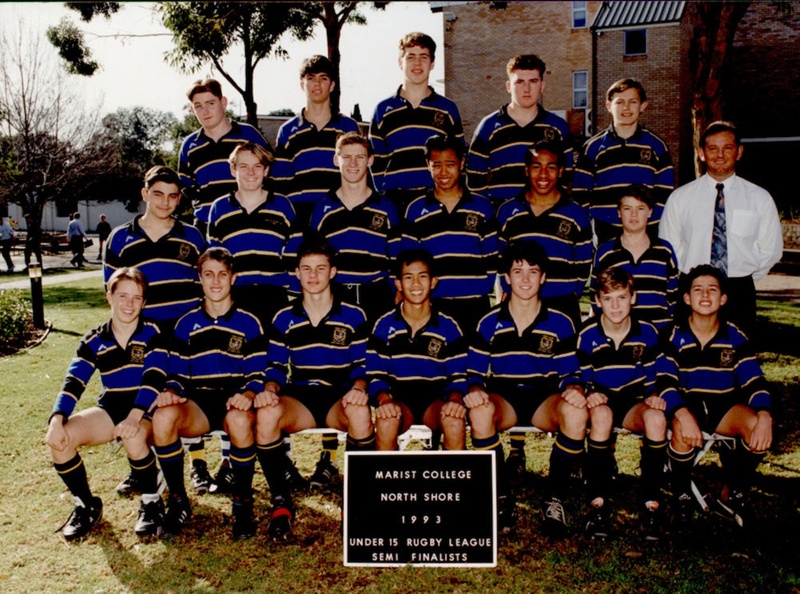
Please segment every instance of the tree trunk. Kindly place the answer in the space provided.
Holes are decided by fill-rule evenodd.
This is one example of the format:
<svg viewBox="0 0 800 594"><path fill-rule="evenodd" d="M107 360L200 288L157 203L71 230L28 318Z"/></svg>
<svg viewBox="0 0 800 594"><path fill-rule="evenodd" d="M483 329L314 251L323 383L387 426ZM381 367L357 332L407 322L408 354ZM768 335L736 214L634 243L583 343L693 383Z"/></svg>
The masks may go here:
<svg viewBox="0 0 800 594"><path fill-rule="evenodd" d="M693 31L690 46L690 66L693 78L692 99L692 119L696 174L701 174L700 162L697 156L697 148L702 131L713 121L724 119L725 107L723 90L721 86L723 71L729 64L732 45L738 27L751 2L726 2L691 2L688 6Z"/></svg>

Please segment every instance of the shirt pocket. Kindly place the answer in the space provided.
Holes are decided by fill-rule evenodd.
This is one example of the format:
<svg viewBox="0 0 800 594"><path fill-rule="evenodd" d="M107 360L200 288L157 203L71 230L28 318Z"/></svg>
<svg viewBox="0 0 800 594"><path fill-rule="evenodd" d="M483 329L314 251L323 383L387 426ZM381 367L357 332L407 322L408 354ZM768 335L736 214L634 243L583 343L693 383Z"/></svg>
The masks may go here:
<svg viewBox="0 0 800 594"><path fill-rule="evenodd" d="M758 212L750 210L735 209L733 213L730 230L731 233L737 236L745 238L755 238L757 234L759 221L758 220Z"/></svg>

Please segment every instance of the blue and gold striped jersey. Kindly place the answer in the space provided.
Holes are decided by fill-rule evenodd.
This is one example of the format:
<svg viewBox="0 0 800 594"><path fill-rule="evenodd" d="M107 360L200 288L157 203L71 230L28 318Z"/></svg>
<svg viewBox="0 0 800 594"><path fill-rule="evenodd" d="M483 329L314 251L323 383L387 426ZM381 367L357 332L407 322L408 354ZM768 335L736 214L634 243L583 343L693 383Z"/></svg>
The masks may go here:
<svg viewBox="0 0 800 594"><path fill-rule="evenodd" d="M113 333L110 321L90 331L83 337L69 366L63 385L54 405L52 414L60 414L67 418L74 410L95 370L100 372L102 387L101 398L126 399L131 407L147 411L164 387L168 365L168 352L156 324L140 318L138 327L125 346L119 345Z"/></svg>
<svg viewBox="0 0 800 594"><path fill-rule="evenodd" d="M636 300L634 310L638 318L652 323L660 330L672 321L678 295L678 285L680 272L673 248L666 240L650 238L651 244L637 262L629 251L623 247L619 238L600 245L595 255L590 286L593 288L598 274L607 268L620 267L630 273L635 280ZM600 310L597 306L593 305L595 313Z"/></svg>
<svg viewBox="0 0 800 594"><path fill-rule="evenodd" d="M310 228L319 231L337 251L336 261L337 275L335 280L342 284L363 284L389 279L392 260L397 256L400 241L399 230L400 218L394 205L386 198L374 191L366 201L350 210L340 200L335 190L331 190L315 208L310 218ZM299 284L295 279L292 286L299 291Z"/></svg>
<svg viewBox="0 0 800 594"><path fill-rule="evenodd" d="M575 329L571 320L564 314L543 305L534 322L520 333L509 310L509 299L489 311L479 322L477 332L470 346L467 369L469 387L476 385L488 391L501 394L523 390L531 390L532 396L538 393L550 394L571 384L580 384L579 365L575 349Z"/></svg>
<svg viewBox="0 0 800 594"><path fill-rule="evenodd" d="M205 242L197 229L176 219L171 230L156 241L152 241L139 225L141 214L129 223L115 228L107 241L103 265L104 282L108 282L112 274L121 267L137 267L148 280L148 288L143 315L160 322L167 321L173 322L198 305L202 294L195 265L199 256L205 248Z"/></svg>
<svg viewBox="0 0 800 594"><path fill-rule="evenodd" d="M431 403L437 399L446 400L452 392L465 393L465 379L467 346L461 330L453 318L433 309L429 322L414 334L404 318L401 304L378 319L368 340L366 368L372 405L377 406L377 396L382 392L405 394L429 395Z"/></svg>
<svg viewBox="0 0 800 594"><path fill-rule="evenodd" d="M288 269L293 267L290 241L299 243L300 235L295 226L295 211L289 201L281 195L269 192L264 203L248 214L232 193L217 199L212 205L209 217L208 242L210 247L221 246L232 252L236 263L236 286L261 285L265 284L288 288Z"/></svg>
<svg viewBox="0 0 800 594"><path fill-rule="evenodd" d="M771 409L771 399L764 376L752 347L745 335L733 324L721 320L718 332L705 346L701 345L687 322L674 325L666 329L662 346L663 352L657 360L657 379L659 392L667 402L667 414L672 415L675 411L693 401L727 401L732 406L738 403L747 404L756 411Z"/></svg>
<svg viewBox="0 0 800 594"><path fill-rule="evenodd" d="M671 157L664 141L641 124L629 139L620 138L615 132L612 125L606 130L589 139L584 145L578 157L573 180L573 199L588 208L592 219L614 229L614 236L622 232L621 222L617 210L617 199L621 189L633 184L641 184L653 190L655 205L648 226L654 237L668 197L674 188L674 173ZM606 233L600 236L601 243L610 238Z"/></svg>
<svg viewBox="0 0 800 594"><path fill-rule="evenodd" d="M433 293L434 297L447 298L484 297L492 291L496 272L498 251L497 226L493 207L489 201L464 189L462 197L451 213L436 199L432 189L424 196L413 201L408 207L403 228L401 249L423 248L430 252L436 263L436 272L438 283Z"/></svg>
<svg viewBox="0 0 800 594"><path fill-rule="evenodd" d="M501 252L511 242L525 240L534 240L544 249L550 261L546 282L542 287L541 294L543 298L570 296L581 297L590 272L593 255L591 228L587 211L565 195L551 208L537 216L533 212L523 193L518 196L503 203L498 210L499 246Z"/></svg>
<svg viewBox="0 0 800 594"><path fill-rule="evenodd" d="M276 145L276 159L270 170L274 190L288 198L292 204L303 203L317 204L322 201L330 190L340 185L340 173L338 167L334 164L335 146L338 136L348 132L359 132L358 124L353 119L341 114L335 114L323 128L319 129L312 123L305 119L303 113L283 123L278 132Z"/></svg>
<svg viewBox="0 0 800 594"><path fill-rule="evenodd" d="M651 324L631 317L631 328L618 347L613 340L606 336L599 315L586 323L578 335L577 350L582 382L587 386L587 391L599 391L611 399L616 395L625 396L640 401L656 392L656 360L659 350L659 338L657 329Z"/></svg>
<svg viewBox="0 0 800 594"><path fill-rule="evenodd" d="M275 316L270 333L266 382L275 382L283 388L288 383L299 386L321 386L342 389L342 396L357 379L365 379L365 364L367 334L366 315L359 307L343 302L335 298L330 312L315 326L311 323L303 306L302 297L296 299L287 307L279 311Z"/></svg>
<svg viewBox="0 0 800 594"><path fill-rule="evenodd" d="M434 135L443 134L463 140L464 135L460 113L454 102L430 89L430 93L415 109L400 93L400 87L396 94L378 103L370 125L369 137L376 155L371 169L375 187L382 194L394 190L423 190L432 186L432 179L427 167L424 152L425 142Z"/></svg>
<svg viewBox="0 0 800 594"><path fill-rule="evenodd" d="M166 386L178 394L187 396L200 395L204 393L221 394L228 396L250 390L256 393L263 391L266 362L266 339L258 319L247 311L239 309L234 305L222 316L213 319L201 306L184 315L177 323L171 349L169 378Z"/></svg>
<svg viewBox="0 0 800 594"><path fill-rule="evenodd" d="M271 150L270 145L256 128L246 123L231 121L231 130L216 142L206 135L202 128L187 136L183 142L179 153L178 172L185 187L184 191L192 200L195 218L204 223L208 223L209 210L214 200L237 189L237 184L232 174L228 158L236 146L245 142L252 142Z"/></svg>
<svg viewBox="0 0 800 594"><path fill-rule="evenodd" d="M524 189L526 182L525 163L525 154L533 143L543 141L559 141L564 145L565 175L568 179L573 166L573 151L569 142L570 134L568 125L564 120L539 106L537 115L534 120L524 126L520 126L508 113L508 105L504 105L501 109L485 117L480 123L475 131L468 153L467 164L468 185L471 190L489 199L496 205L515 196Z"/></svg>

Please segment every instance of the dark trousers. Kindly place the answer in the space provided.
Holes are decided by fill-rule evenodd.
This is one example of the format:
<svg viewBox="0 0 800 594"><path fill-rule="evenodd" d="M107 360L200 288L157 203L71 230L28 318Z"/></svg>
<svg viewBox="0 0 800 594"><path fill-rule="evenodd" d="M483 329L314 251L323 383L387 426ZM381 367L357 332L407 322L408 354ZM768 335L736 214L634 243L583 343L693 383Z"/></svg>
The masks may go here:
<svg viewBox="0 0 800 594"><path fill-rule="evenodd" d="M6 264L9 271L10 271L14 268L10 253L12 245L13 239L10 238L6 240L0 240L0 249L2 252L2 256Z"/></svg>

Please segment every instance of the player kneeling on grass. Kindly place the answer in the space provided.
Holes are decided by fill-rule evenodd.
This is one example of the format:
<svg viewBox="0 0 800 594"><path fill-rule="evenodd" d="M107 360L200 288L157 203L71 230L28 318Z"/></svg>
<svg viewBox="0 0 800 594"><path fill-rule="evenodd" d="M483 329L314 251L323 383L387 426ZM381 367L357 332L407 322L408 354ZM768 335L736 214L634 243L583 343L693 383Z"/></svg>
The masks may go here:
<svg viewBox="0 0 800 594"><path fill-rule="evenodd" d="M166 349L161 347L158 327L153 323L144 321L140 315L145 303L147 281L139 269L122 267L108 279L106 298L111 308L111 320L83 336L69 369L50 418L46 441L50 447L56 470L74 497L76 507L60 531L68 541L85 536L102 517L102 500L91 493L85 467L77 450L83 446L99 445L117 439L122 441L133 473L141 483L143 495L135 531L138 535L147 535L155 531L163 514L163 504L157 492L158 466L149 445L152 433L146 414L164 385L168 356ZM96 406L72 414L95 369L100 371L103 389Z"/></svg>
<svg viewBox="0 0 800 594"><path fill-rule="evenodd" d="M184 315L177 323L172 344L169 376L165 391L158 395L156 402L158 407L153 416L153 428L156 451L170 493L167 514L158 534L163 538L171 538L179 534L191 517L191 509L184 483L184 452L180 438L197 437L223 428L231 438L231 463L234 474L233 500L234 538L240 539L252 536L255 530L250 489L255 466L255 450L252 426L244 422L257 394L263 390L263 378L266 361L266 343L260 323L254 315L236 306L231 296L231 288L236 278L233 255L224 248L215 247L207 250L198 258L197 266L204 295L203 305Z"/></svg>
<svg viewBox="0 0 800 594"><path fill-rule="evenodd" d="M621 268L609 268L599 274L594 286L595 302L600 313L585 324L578 337L577 353L581 368L581 377L586 387L586 397L590 426L584 475L591 504L585 526L587 535L593 538L606 538L612 526L608 500L615 471L613 428L618 427L637 433L644 433L641 452L642 497L644 504L642 520L646 540L657 540L660 536L659 510L666 457L667 441L666 402L657 395L655 364L658 348L658 332L654 326L631 315L637 296L632 275Z"/></svg>
<svg viewBox="0 0 800 594"><path fill-rule="evenodd" d="M274 316L270 338L264 391L257 395L254 402L257 418L257 440L256 451L269 486L272 498L272 514L268 532L271 538L283 538L290 532L294 511L289 484L285 471L284 435L316 427L328 427L348 432L347 450L373 450L375 440L367 393L364 366L366 338L366 317L362 309L342 301L332 293L331 282L336 274L334 248L322 238L310 237L298 249L298 263L295 272L301 286L301 296Z"/></svg>
<svg viewBox="0 0 800 594"><path fill-rule="evenodd" d="M481 319L469 350L468 369L468 393L464 401L469 410L473 446L478 449L495 451L497 455L498 481L498 530L503 534L510 532L514 525L515 505L503 459L503 449L498 432L517 426L533 426L548 432L559 431L550 457L549 496L543 507L545 526L551 532L563 532L568 524L562 502L571 476L577 469L583 452L588 414L575 351L575 329L568 316L545 305L539 296L545 281L549 261L543 248L532 240L511 243L503 252L499 268L510 288L510 297L495 307Z"/></svg>
<svg viewBox="0 0 800 594"><path fill-rule="evenodd" d="M720 498L713 503L715 511L744 527L748 518L746 493L752 483L757 467L772 443L771 398L761 369L747 337L733 324L724 320L722 308L727 300L725 275L712 265L700 265L686 275L682 298L692 311L687 320L674 324L666 336L663 355L657 361L658 380L662 396L667 402L667 412L672 420L672 437L668 451L676 502L674 520L678 527L686 527L692 520L691 472L696 449L703 446L703 432L736 437L736 448L720 451L725 483Z"/></svg>
<svg viewBox="0 0 800 594"><path fill-rule="evenodd" d="M445 450L465 449L465 424L466 410L462 403L465 386L466 344L458 324L431 304L431 294L437 283L433 257L423 248L401 251L396 260L395 285L403 299L396 307L379 318L369 339L366 364L371 400L375 408L377 443L379 450L397 450L397 436L406 431L415 423L423 423L430 429L443 432Z"/></svg>

